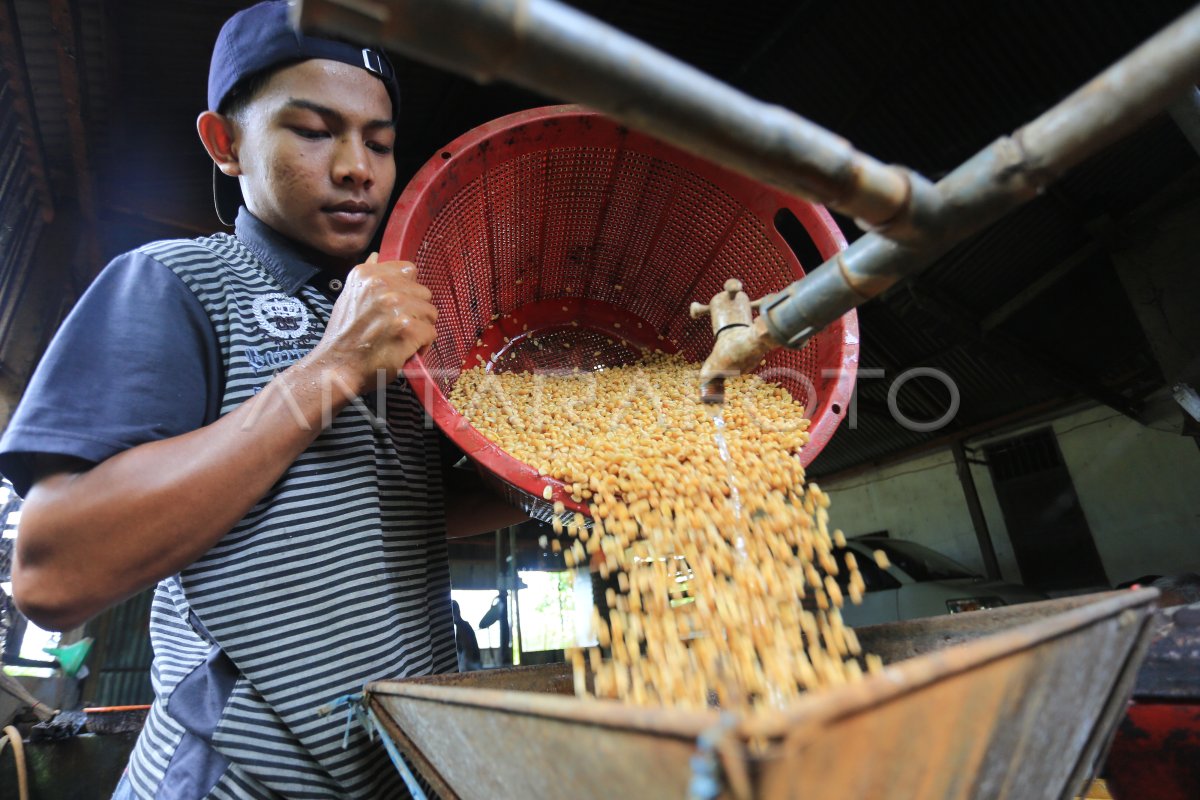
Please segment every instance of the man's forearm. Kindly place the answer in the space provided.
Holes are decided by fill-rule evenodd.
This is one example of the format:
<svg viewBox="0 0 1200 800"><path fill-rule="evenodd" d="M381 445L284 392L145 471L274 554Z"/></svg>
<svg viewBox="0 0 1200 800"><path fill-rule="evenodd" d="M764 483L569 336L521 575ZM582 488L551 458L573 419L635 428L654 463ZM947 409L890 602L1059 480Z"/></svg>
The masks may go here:
<svg viewBox="0 0 1200 800"><path fill-rule="evenodd" d="M447 537L452 538L468 537L529 521L529 516L516 507L504 501L493 491L487 487L475 472L451 468L445 476Z"/></svg>
<svg viewBox="0 0 1200 800"><path fill-rule="evenodd" d="M82 623L103 609L186 567L214 546L277 481L320 432L324 424L346 404L348 395L321 362L301 362L273 379L263 391L212 425L169 439L137 446L80 473L64 472L40 476L24 503L13 571L14 598L26 615L45 628L65 629Z"/></svg>

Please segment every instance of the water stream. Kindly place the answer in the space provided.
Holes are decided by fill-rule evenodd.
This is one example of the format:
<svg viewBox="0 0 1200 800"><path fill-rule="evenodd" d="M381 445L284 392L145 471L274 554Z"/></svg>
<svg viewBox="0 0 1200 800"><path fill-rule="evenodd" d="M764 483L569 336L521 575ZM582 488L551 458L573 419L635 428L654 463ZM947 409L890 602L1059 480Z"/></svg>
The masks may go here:
<svg viewBox="0 0 1200 800"><path fill-rule="evenodd" d="M715 429L713 438L717 445L719 454L728 469L728 483L730 490L730 501L736 519L741 520L742 510L742 505L739 491L737 487L736 478L730 454L725 436L725 423L723 417L723 407L718 405L711 413ZM739 531L734 545L742 557L746 556L745 540L739 525Z"/></svg>

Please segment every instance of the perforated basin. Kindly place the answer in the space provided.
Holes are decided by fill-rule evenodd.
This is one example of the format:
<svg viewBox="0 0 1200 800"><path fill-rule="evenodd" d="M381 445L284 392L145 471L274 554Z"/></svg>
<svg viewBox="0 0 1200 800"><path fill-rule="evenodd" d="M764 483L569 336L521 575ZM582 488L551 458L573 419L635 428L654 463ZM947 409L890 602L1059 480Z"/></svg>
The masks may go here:
<svg viewBox="0 0 1200 800"><path fill-rule="evenodd" d="M729 277L739 277L752 298L780 290L817 264L802 264L776 226L777 214L791 214L812 242L813 260L829 258L846 244L826 209L791 197L687 155L577 106L558 106L517 113L482 126L452 142L423 167L398 200L386 230L382 255L416 262L420 280L432 290L439 315L437 340L427 353L411 361L405 374L437 424L526 510L544 520L554 499L585 513L561 485L492 445L454 409L446 398L462 370L483 363L491 370L583 371L630 362L647 349L659 349L702 362L714 343L708 319L692 320L687 311L692 300L707 302ZM759 372L782 384L805 405L812 421L810 441L798 455L807 465L828 442L848 405L858 357L857 317L852 311L798 351L778 350L767 358ZM553 487L550 501L542 499L545 485Z"/></svg>

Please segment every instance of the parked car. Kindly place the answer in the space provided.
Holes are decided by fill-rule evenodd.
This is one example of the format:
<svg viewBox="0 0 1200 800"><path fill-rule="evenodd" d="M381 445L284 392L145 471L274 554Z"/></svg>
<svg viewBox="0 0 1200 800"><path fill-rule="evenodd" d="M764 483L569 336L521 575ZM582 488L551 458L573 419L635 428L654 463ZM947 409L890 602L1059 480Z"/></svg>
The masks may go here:
<svg viewBox="0 0 1200 800"><path fill-rule="evenodd" d="M882 537L863 537L848 540L846 549L854 553L866 585L862 604L855 606L848 601L843 609L843 618L852 627L983 609L1047 599L1045 594L1021 585L1000 581L990 581L949 558L915 542ZM884 551L891 565L886 570L876 565L873 554L876 550ZM844 571L838 578L844 584L848 577Z"/></svg>

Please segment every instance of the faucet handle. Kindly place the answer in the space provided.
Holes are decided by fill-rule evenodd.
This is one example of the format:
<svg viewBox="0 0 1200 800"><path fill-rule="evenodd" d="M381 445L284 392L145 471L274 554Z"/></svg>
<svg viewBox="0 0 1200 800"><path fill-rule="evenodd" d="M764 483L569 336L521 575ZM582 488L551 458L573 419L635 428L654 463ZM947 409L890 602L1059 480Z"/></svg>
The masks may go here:
<svg viewBox="0 0 1200 800"><path fill-rule="evenodd" d="M690 316L694 319L710 314L714 305L722 304L734 301L739 293L743 291L743 285L738 278L729 278L724 282L722 291L715 295L709 304L702 304L698 302L692 302L689 309Z"/></svg>
<svg viewBox="0 0 1200 800"><path fill-rule="evenodd" d="M737 278L728 278L723 284L722 289L712 297L708 305L693 301L689 308L690 315L694 320L704 316L711 316L714 335L732 325L750 325L753 320L752 311L761 305L764 298L752 301L745 292L743 283Z"/></svg>

